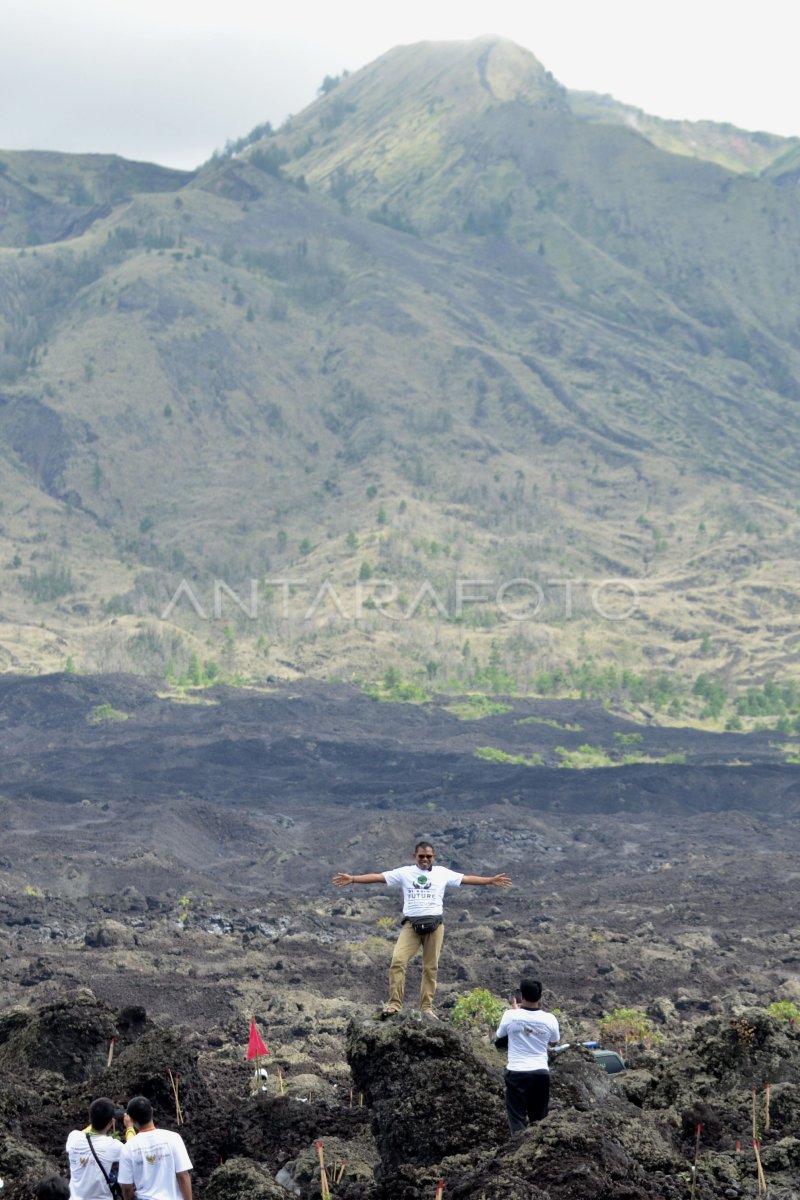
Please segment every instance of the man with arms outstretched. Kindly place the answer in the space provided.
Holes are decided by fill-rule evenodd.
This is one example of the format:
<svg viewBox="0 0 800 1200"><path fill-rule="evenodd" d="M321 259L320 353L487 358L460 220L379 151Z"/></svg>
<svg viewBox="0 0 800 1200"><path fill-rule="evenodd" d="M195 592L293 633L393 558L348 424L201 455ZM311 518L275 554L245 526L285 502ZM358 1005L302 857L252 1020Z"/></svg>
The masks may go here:
<svg viewBox="0 0 800 1200"><path fill-rule="evenodd" d="M445 889L462 885L490 885L506 889L511 886L511 879L503 873L488 877L464 875L434 864L435 854L432 844L422 840L414 847L414 864L383 872L357 875L337 871L332 882L340 887L356 884L384 884L403 888L404 900L401 928L392 956L389 979L389 997L381 1015L389 1017L402 1009L407 965L416 952L422 947L423 964L420 997L420 1009L428 1018L437 1019L433 1009L433 1000L436 988L439 958L444 937L443 902Z"/></svg>

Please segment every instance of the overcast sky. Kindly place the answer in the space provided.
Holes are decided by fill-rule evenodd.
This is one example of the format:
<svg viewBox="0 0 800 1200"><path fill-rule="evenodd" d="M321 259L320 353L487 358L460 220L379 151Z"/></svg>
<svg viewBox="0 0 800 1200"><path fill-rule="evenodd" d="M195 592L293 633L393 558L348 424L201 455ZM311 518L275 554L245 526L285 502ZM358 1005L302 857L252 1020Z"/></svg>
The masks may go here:
<svg viewBox="0 0 800 1200"><path fill-rule="evenodd" d="M267 119L275 126L313 100L324 75L356 70L396 45L431 39L467 39L493 33L525 45L567 88L599 91L663 117L728 121L745 128L800 136L800 90L797 86L795 0L536 0L402 0L394 5L362 0L231 0L0 0L0 149L54 149L77 152L111 152L177 167L193 168L224 145Z"/></svg>

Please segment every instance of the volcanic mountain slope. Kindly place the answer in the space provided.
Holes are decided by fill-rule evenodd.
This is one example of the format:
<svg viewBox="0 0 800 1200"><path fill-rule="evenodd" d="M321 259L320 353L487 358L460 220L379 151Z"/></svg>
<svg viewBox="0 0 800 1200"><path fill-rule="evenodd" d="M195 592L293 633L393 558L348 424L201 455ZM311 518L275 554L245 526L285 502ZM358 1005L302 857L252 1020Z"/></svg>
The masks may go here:
<svg viewBox="0 0 800 1200"><path fill-rule="evenodd" d="M761 177L661 149L636 130L590 115L528 54L508 42L401 47L335 86L277 134L261 130L190 177L107 159L4 154L5 248L0 254L0 313L5 349L0 407L0 470L4 475L2 652L6 666L158 670L213 658L227 673L371 675L393 662L407 675L477 685L489 667L517 686L578 657L626 664L634 672L715 673L727 688L795 670L798 341L798 205L791 182L795 142L762 141ZM621 576L612 617L591 588ZM479 601L459 606L458 580L486 580ZM513 579L528 579L527 591L500 592ZM193 588L169 608L182 578Z"/></svg>

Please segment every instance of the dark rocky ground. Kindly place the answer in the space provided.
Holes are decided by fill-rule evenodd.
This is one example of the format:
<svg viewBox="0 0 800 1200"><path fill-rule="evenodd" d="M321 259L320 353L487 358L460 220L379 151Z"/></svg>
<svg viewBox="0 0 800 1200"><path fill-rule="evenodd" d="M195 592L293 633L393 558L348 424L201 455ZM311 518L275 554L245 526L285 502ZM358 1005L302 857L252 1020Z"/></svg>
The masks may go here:
<svg viewBox="0 0 800 1200"><path fill-rule="evenodd" d="M0 1170L5 1198L28 1196L31 1180L51 1167L93 1093L152 1093L163 1124L175 1123L166 1069L179 1072L199 1192L213 1199L289 1195L276 1174L307 1198L320 1194L315 1141L322 1137L328 1161L349 1159L335 1196L377 1200L434 1197L439 1178L457 1200L645 1200L688 1195L696 1124L702 1125L698 1198L757 1195L751 1128L752 1089L771 1082L773 1121L761 1140L772 1200L789 1198L800 1170L800 1053L797 1030L763 1014L772 999L800 1000L799 852L800 773L774 734L713 734L630 724L591 704L515 701L512 712L467 723L441 708L378 704L350 688L303 683L256 694L217 688L189 704L159 697L149 682L121 677L0 679ZM652 1051L632 1051L632 1070L614 1082L577 1053L555 1063L552 1116L515 1144L504 1137L499 1061L482 1037L457 1035L447 1020L457 996L479 985L505 996L524 970L539 975L570 1039L596 1035L601 1014L621 1005L645 1008L663 1037ZM438 998L442 1025L422 1027L411 1013L389 1029L370 1020L383 995L398 898L382 888L332 889L333 870L372 871L404 861L418 836L434 839L442 862L480 874L508 869L513 890L467 889L450 896ZM558 768L555 747L589 744L619 755L618 733L640 730L647 757L682 752L684 765L642 764L582 771ZM271 1042L270 1091L253 1097L243 1056L252 1012ZM545 759L539 769L477 760L479 745ZM126 719L98 719L98 707L109 705ZM110 1071L104 1067L112 1035L118 1049ZM412 965L408 997L413 1000L419 973Z"/></svg>

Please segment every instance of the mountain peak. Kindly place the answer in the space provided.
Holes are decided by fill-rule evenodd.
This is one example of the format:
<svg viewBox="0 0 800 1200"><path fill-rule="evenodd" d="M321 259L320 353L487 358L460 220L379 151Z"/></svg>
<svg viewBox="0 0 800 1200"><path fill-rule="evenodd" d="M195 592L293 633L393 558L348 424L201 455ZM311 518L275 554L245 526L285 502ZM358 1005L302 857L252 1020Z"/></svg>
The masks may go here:
<svg viewBox="0 0 800 1200"><path fill-rule="evenodd" d="M312 120L326 107L352 112L362 106L369 109L372 121L382 114L394 122L413 116L415 108L428 116L445 112L461 116L479 113L493 104L520 101L547 107L563 106L566 93L530 51L503 37L486 35L470 41L452 42L417 42L395 47L345 79L340 86L313 104L295 120Z"/></svg>

